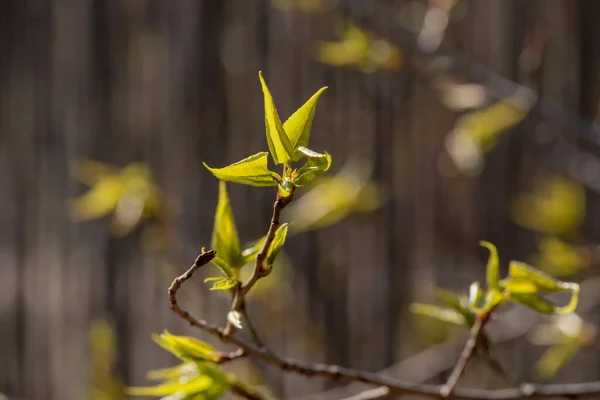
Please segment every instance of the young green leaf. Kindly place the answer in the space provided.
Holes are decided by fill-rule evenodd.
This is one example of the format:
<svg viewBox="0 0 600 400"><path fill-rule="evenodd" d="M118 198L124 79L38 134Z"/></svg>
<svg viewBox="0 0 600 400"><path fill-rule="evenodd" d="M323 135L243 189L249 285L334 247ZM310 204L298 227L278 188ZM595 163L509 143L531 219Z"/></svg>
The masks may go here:
<svg viewBox="0 0 600 400"><path fill-rule="evenodd" d="M485 241L480 241L480 245L487 248L490 252L486 270L486 277L488 289L499 289L499 258L498 253L496 247L492 243Z"/></svg>
<svg viewBox="0 0 600 400"><path fill-rule="evenodd" d="M469 292L468 302L470 310L478 310L478 311L482 310L485 304L485 296L483 291L480 286L479 282L475 282L470 285Z"/></svg>
<svg viewBox="0 0 600 400"><path fill-rule="evenodd" d="M482 312L487 313L504 302L506 298L500 290L495 289L491 289L486 293L484 306Z"/></svg>
<svg viewBox="0 0 600 400"><path fill-rule="evenodd" d="M261 152L246 158L224 168L211 168L205 163L203 163L205 167L219 179L227 181L259 187L266 186L276 186L281 177L276 173L268 170L267 163L268 152Z"/></svg>
<svg viewBox="0 0 600 400"><path fill-rule="evenodd" d="M450 323L461 326L468 326L469 323L463 314L453 309L447 309L432 305L428 304L416 303L410 304L410 309L413 313L426 316L440 320L444 322Z"/></svg>
<svg viewBox="0 0 600 400"><path fill-rule="evenodd" d="M209 377L203 376L199 376L186 382L170 381L155 386L147 387L133 387L128 389L127 393L132 396L149 396L160 397L167 396L174 398L190 399L199 395L213 384L213 382ZM179 397L169 396L179 394ZM184 398L180 396L184 394Z"/></svg>
<svg viewBox="0 0 600 400"><path fill-rule="evenodd" d="M153 334L152 336L153 340L159 345L179 358L188 361L210 361L218 358L218 352L213 347L208 344L191 337L171 335L166 329L161 335Z"/></svg>
<svg viewBox="0 0 600 400"><path fill-rule="evenodd" d="M227 290L233 288L237 283L237 281L233 279L230 279L222 277L213 277L209 278L206 278L204 282L214 281L215 283L213 285L209 290Z"/></svg>
<svg viewBox="0 0 600 400"><path fill-rule="evenodd" d="M269 249L267 255L266 262L267 268L273 265L276 258L279 253L285 242L288 230L288 224L284 222L277 230L273 241Z"/></svg>
<svg viewBox="0 0 600 400"><path fill-rule="evenodd" d="M127 389L127 394L134 396L152 396L173 399L191 400L192 399L203 399L210 400L219 398L229 390L230 384L228 377L221 368L214 364L209 362L187 362L177 366L161 370L150 371L148 375L149 379L157 379L165 381L158 385L150 387L133 387Z"/></svg>
<svg viewBox="0 0 600 400"><path fill-rule="evenodd" d="M509 265L509 277L511 281L524 281L529 282L534 285L539 291L551 292L564 290L572 288L573 284L559 281L548 275L524 263L516 261L511 261Z"/></svg>
<svg viewBox="0 0 600 400"><path fill-rule="evenodd" d="M262 72L259 72L259 76L264 96L264 104L265 120L266 134L269 148L275 164L280 164L289 162L292 157L294 150L280 120L272 97L268 87L263 77Z"/></svg>
<svg viewBox="0 0 600 400"><path fill-rule="evenodd" d="M241 253L245 264L246 264L252 261L256 255L262 248L266 239L266 236L259 239L249 243L245 245Z"/></svg>
<svg viewBox="0 0 600 400"><path fill-rule="evenodd" d="M233 278L234 274L231 268L227 262L220 258L215 256L211 261L211 263L221 270L225 276L229 278Z"/></svg>
<svg viewBox="0 0 600 400"><path fill-rule="evenodd" d="M219 258L229 265L234 267L241 266L241 261L239 239L235 224L234 217L228 195L225 181L219 181L219 197L215 216L212 236L211 247L219 253Z"/></svg>
<svg viewBox="0 0 600 400"><path fill-rule="evenodd" d="M462 314L466 321L467 321L467 325L471 326L474 322L474 316L472 312L463 304L458 296L451 292L445 290L438 287L433 287L433 293L436 299L444 303L452 309Z"/></svg>
<svg viewBox="0 0 600 400"><path fill-rule="evenodd" d="M293 149L297 149L301 146L305 147L308 146L312 124L316 108L317 103L321 95L328 87L323 87L318 91L301 107L289 117L283 125L284 130L288 137ZM292 160L296 161L300 160L303 156L302 152L296 150L293 155Z"/></svg>
<svg viewBox="0 0 600 400"><path fill-rule="evenodd" d="M581 347L581 341L571 338L563 343L556 344L547 350L536 364L535 371L542 379L548 379L555 375L562 367L568 363Z"/></svg>
<svg viewBox="0 0 600 400"><path fill-rule="evenodd" d="M323 173L329 170L333 159L331 157L326 151L323 155L301 146L297 149L299 153L308 158L307 162L297 171L293 179L294 185L299 187L311 182Z"/></svg>
<svg viewBox="0 0 600 400"><path fill-rule="evenodd" d="M579 288L577 284L577 288L573 287L570 302L565 306L560 306L540 297L534 293L510 293L510 299L515 302L521 304L538 312L546 314L567 314L575 311L578 303Z"/></svg>

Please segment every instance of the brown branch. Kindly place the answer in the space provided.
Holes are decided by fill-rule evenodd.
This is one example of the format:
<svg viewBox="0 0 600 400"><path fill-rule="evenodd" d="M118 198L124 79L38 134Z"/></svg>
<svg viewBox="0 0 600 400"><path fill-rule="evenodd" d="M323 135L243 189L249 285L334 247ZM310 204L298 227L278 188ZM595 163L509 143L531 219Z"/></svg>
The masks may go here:
<svg viewBox="0 0 600 400"><path fill-rule="evenodd" d="M461 355L455 365L455 366L446 383L441 389L441 393L444 398L451 394L460 379L464 373L467 365L476 353L476 350L480 342L483 335L483 329L488 319L488 315L483 316L478 316L470 330L470 336L466 343Z"/></svg>
<svg viewBox="0 0 600 400"><path fill-rule="evenodd" d="M268 254L268 251L275 237L275 234L280 225L279 219L282 211L292 200L295 192L295 187L293 187L289 196L285 197L281 197L279 191L273 207L273 212L267 236L262 248L256 256L254 268L252 274L244 284L242 287L242 297L246 295L260 278L266 275L263 264Z"/></svg>
<svg viewBox="0 0 600 400"><path fill-rule="evenodd" d="M355 395L348 397L342 400L369 400L385 398L389 397L389 389L383 386L376 388L363 391Z"/></svg>
<svg viewBox="0 0 600 400"><path fill-rule="evenodd" d="M446 386L430 385L422 385L407 383L373 373L331 365L321 364L306 364L293 360L280 357L270 352L255 347L241 339L231 336L225 336L223 329L206 321L196 319L178 305L176 295L182 284L189 279L198 268L207 263L215 256L216 252L212 250L200 255L190 269L174 280L169 290L169 301L172 310L191 325L196 327L219 338L224 342L235 345L246 354L285 371L293 372L310 377L323 377L331 380L349 383L356 382L379 386L386 386L391 395L421 395L436 398L444 398L442 390ZM461 400L515 400L527 397L553 397L557 396L576 397L600 395L600 382L589 383L560 385L526 385L517 389L485 390L457 388L449 394L449 398Z"/></svg>
<svg viewBox="0 0 600 400"><path fill-rule="evenodd" d="M281 197L280 192L277 193L277 197L273 207L273 212L268 232L264 243L261 249L256 256L253 270L251 275L236 293L232 302L231 311L235 311L240 312L245 297L257 281L268 274L263 265L275 236L276 232L280 225L280 216L283 209L292 201L296 187L292 187L290 195L286 197ZM232 323L228 321L225 329L225 333L228 337L236 330Z"/></svg>
<svg viewBox="0 0 600 400"><path fill-rule="evenodd" d="M241 358L246 356L247 354L242 350L244 349L237 349L237 350L227 353L222 353L219 357L218 361L215 362L218 364L222 364Z"/></svg>
<svg viewBox="0 0 600 400"><path fill-rule="evenodd" d="M395 376L402 380L418 383L427 381L452 368L462 349L461 343L468 339L468 335L464 335L459 341L449 340L435 345L413 356L407 358L377 373L384 375ZM496 314L497 318L489 321L487 325L488 329L486 337L490 345L498 345L513 341L523 337L535 326L540 322L549 318L547 315L542 315L524 307L516 307L505 312ZM600 292L596 289L600 284L600 277L594 277L588 279L580 284L582 294L586 292L586 296L581 296L578 308L578 314L589 312L600 304ZM297 400L314 400L349 397L351 393L360 391L363 387L357 384L352 384L344 387L332 389L327 391L298 397ZM547 298L551 300L555 297L551 295Z"/></svg>

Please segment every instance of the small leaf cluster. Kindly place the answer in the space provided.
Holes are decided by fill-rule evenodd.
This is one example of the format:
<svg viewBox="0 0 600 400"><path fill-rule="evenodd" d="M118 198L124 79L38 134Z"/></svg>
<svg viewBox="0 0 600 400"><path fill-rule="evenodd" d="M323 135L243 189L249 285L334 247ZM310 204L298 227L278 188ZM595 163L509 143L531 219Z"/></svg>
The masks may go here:
<svg viewBox="0 0 600 400"><path fill-rule="evenodd" d="M491 243L483 241L479 243L490 251L486 272L487 290L483 290L479 282L472 283L467 296L458 297L451 293L438 289L434 293L438 300L445 303L446 307L417 303L411 305L411 310L416 313L432 317L450 323L461 325L472 326L476 318L486 318L494 310L509 301L519 304L544 314L569 314L576 309L578 301L579 285L575 283L560 281L524 263L517 261L510 261L508 276L500 280L499 265L499 257L496 247ZM571 293L571 298L567 305L563 306L558 305L544 298L540 294L567 291Z"/></svg>
<svg viewBox="0 0 600 400"><path fill-rule="evenodd" d="M398 69L402 66L403 60L403 56L399 49L388 41L378 38L351 22L347 22L344 28L339 31L339 41L321 41L317 43L314 56L316 60L322 63L338 67L351 66L359 69L365 73L371 73L380 70L393 70Z"/></svg>
<svg viewBox="0 0 600 400"><path fill-rule="evenodd" d="M153 180L150 168L146 163L134 162L121 169L117 167L85 159L77 163L76 173L79 180L90 187L87 192L71 200L70 205L70 218L75 221L91 220L111 215L110 226L112 233L117 236L123 236L139 226L143 219L152 217L159 213L162 206L162 200L160 191Z"/></svg>
<svg viewBox="0 0 600 400"><path fill-rule="evenodd" d="M322 154L309 149L308 144L317 103L321 95L328 87L323 87L317 92L282 124L277 112L272 96L260 71L259 75L264 97L264 107L266 135L271 156L276 165L283 164L283 171L281 175L268 169L268 152L260 152L228 166L223 168L211 168L205 163L206 168L221 180L260 187L265 186L279 186L280 192L283 197L289 196L294 187L300 187L314 180L330 168L332 160L330 155L326 152ZM293 168L292 163L305 159L305 163L299 168Z"/></svg>
<svg viewBox="0 0 600 400"><path fill-rule="evenodd" d="M542 346L550 346L544 353L536 364L535 368L537 375L544 379L550 378L558 372L558 370L568 363L577 352L582 348L593 346L598 337L598 328L592 324L583 320L581 317L574 313L572 314L556 316L550 323L537 325L529 334L529 338L532 343Z"/></svg>
<svg viewBox="0 0 600 400"><path fill-rule="evenodd" d="M166 331L162 334L153 336L154 341L182 361L179 365L164 369L156 370L148 372L148 379L163 381L156 386L128 388L128 394L134 396L153 396L160 397L164 400L168 399L189 400L202 398L207 400L219 398L230 389L230 378L216 363L221 358L221 353L209 345L194 338L189 337L172 335Z"/></svg>

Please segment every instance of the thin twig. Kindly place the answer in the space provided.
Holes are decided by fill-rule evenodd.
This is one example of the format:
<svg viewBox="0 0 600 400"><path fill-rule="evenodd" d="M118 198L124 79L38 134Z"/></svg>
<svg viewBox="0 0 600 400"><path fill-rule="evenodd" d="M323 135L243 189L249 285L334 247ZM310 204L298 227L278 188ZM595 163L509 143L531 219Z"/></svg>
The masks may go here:
<svg viewBox="0 0 600 400"><path fill-rule="evenodd" d="M247 356L251 356L277 368L311 377L321 376L331 380L350 383L355 382L387 387L391 395L403 395L407 394L422 395L434 398L443 398L442 389L446 386L430 385L418 385L400 381L373 373L324 364L306 364L290 359L284 358L255 347L243 340L232 336L228 337L224 335L223 329L206 321L196 319L178 305L176 295L182 284L189 279L198 268L207 263L215 256L216 252L212 250L200 255L192 267L182 275L174 280L169 290L169 300L172 310L191 325L198 328L240 348ZM528 397L573 397L596 396L600 394L600 382L589 382L591 383L548 385L525 385L517 389L485 390L457 388L448 395L449 398L460 400L516 400Z"/></svg>
<svg viewBox="0 0 600 400"><path fill-rule="evenodd" d="M487 317L477 317L470 331L470 336L466 343L461 355L456 364L446 383L441 390L442 397L446 397L453 391L464 372L468 364L475 354L475 351L483 335L483 328L488 319Z"/></svg>
<svg viewBox="0 0 600 400"><path fill-rule="evenodd" d="M389 389L384 386L376 388L363 391L357 394L343 399L344 400L371 400L385 398L389 396Z"/></svg>
<svg viewBox="0 0 600 400"><path fill-rule="evenodd" d="M218 364L222 364L241 358L246 356L247 354L242 350L244 349L237 349L237 350L227 353L222 353L219 358L216 362Z"/></svg>
<svg viewBox="0 0 600 400"><path fill-rule="evenodd" d="M295 190L295 187L293 187L289 196L283 198L278 191L276 200L273 207L273 212L268 232L264 243L261 249L256 256L253 270L251 275L236 293L232 302L231 312L240 312L245 297L259 279L263 277L267 274L263 264L268 254L268 251L275 237L276 232L280 225L280 216L283 209L292 201ZM224 331L228 337L236 330L232 323L228 321Z"/></svg>
<svg viewBox="0 0 600 400"><path fill-rule="evenodd" d="M275 234L280 225L279 219L282 211L292 200L295 192L295 187L293 187L289 196L285 197L281 197L279 191L273 207L273 212L270 225L265 242L261 250L256 255L254 268L252 274L244 284L242 287L242 297L247 294L258 280L265 275L265 272L263 264L268 254L268 251L275 237Z"/></svg>

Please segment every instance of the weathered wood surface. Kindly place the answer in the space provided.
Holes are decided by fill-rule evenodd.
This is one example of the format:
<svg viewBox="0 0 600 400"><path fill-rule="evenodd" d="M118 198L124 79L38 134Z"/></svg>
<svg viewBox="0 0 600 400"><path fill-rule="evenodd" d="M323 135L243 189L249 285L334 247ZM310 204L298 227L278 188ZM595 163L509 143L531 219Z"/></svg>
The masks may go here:
<svg viewBox="0 0 600 400"><path fill-rule="evenodd" d="M503 260L527 255L532 249L532 237L506 219L509 197L519 189L519 177L529 172L523 148L538 120L514 131L491 155L480 179L446 178L438 173L438 156L456 115L441 105L435 92L410 68L367 75L353 69L338 69L316 63L309 58L310 41L333 37L333 14L311 16L274 10L266 0L3 0L0 9L0 391L33 400L78 400L86 397L89 369L88 329L91 321L107 317L117 328L120 355L118 369L128 384L143 384L146 370L166 365L171 359L149 339L150 332L194 333L168 312L165 285L152 258L142 256L136 232L121 240L108 237L105 221L70 224L65 201L82 190L69 176L69 161L78 155L122 166L137 159L151 163L161 185L177 204L176 226L193 250L172 254L186 266L210 239L217 183L200 164L222 165L266 148L258 70L265 72L282 117L323 85L330 87L321 100L313 129L313 148L330 152L337 168L352 154L370 160L389 200L380 211L358 216L320 231L294 237L287 246L294 267L286 273L287 289L277 295L293 297L293 312L303 316L298 321L275 308L264 318L257 307L250 308L275 349L296 357L373 370L382 369L423 347L407 317L407 305L425 279L455 289L481 275L485 256L475 245L482 238L498 244ZM542 95L589 118L597 117L600 5L594 0L470 1L467 17L450 28L448 45L510 78L517 79L517 59L526 29L536 23L548 36L547 59L541 80ZM250 239L265 233L271 205L271 191L232 185L230 191L242 237ZM290 376L268 369L264 371L282 398L329 388L328 383ZM540 352L521 340L502 351L502 359L526 379L532 378L530 365ZM227 304L221 297L205 292L188 296L193 310L215 321L223 321ZM598 378L597 357L582 355L557 379L579 381ZM598 194L590 193L588 237L597 239ZM486 373L472 374L472 384L497 382Z"/></svg>

